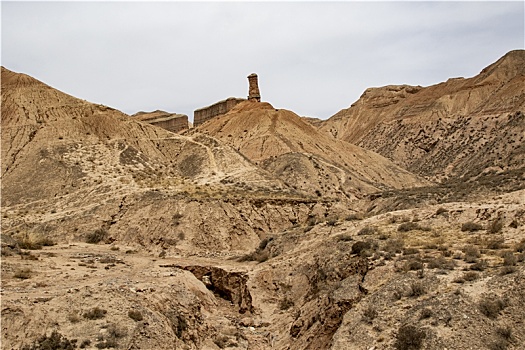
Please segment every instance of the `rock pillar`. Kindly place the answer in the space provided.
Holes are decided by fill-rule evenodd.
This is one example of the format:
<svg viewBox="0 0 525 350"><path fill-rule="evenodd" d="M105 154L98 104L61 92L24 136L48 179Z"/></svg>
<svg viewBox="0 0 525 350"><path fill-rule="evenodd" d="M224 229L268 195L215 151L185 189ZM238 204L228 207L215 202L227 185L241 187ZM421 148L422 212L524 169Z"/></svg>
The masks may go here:
<svg viewBox="0 0 525 350"><path fill-rule="evenodd" d="M258 78L257 74L253 73L248 76L249 86L249 91L248 100L260 102L260 94L258 84Z"/></svg>

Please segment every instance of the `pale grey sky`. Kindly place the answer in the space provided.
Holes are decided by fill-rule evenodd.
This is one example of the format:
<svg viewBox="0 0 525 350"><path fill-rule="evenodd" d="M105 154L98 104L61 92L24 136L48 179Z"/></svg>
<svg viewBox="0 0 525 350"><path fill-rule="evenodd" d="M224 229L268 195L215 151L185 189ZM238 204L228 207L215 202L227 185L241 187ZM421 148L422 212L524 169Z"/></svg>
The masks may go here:
<svg viewBox="0 0 525 350"><path fill-rule="evenodd" d="M353 103L369 87L393 84L432 85L453 77L475 75L509 51L524 48L524 1L504 2L419 2L174 2L2 2L1 64L11 70L28 74L60 90L82 99L111 106L129 114L157 109L186 114L192 119L194 110L231 96L246 97L248 88L246 76L253 72L258 74L262 100L272 103L274 107L292 110L300 115L327 118Z"/></svg>

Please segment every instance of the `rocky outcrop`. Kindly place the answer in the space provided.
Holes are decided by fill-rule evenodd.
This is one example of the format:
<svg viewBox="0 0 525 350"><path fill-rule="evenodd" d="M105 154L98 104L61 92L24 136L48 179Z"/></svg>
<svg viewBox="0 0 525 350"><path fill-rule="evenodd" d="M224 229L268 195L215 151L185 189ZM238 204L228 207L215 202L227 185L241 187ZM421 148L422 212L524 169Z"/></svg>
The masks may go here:
<svg viewBox="0 0 525 350"><path fill-rule="evenodd" d="M170 113L158 110L153 112L139 112L131 116L136 119L162 128L175 133L179 133L188 129L189 127L188 116L183 114Z"/></svg>
<svg viewBox="0 0 525 350"><path fill-rule="evenodd" d="M238 104L246 100L245 99L239 98L230 97L230 98L217 102L210 106L201 108L194 111L194 119L193 123L195 127L196 127L213 118L217 116L225 114Z"/></svg>
<svg viewBox="0 0 525 350"><path fill-rule="evenodd" d="M252 298L249 290L247 286L248 277L245 272L227 271L221 268L213 266L205 266L191 265L189 266L173 266L189 271L207 287L211 291L218 296L230 302L238 308L239 313L243 314L247 312L253 312Z"/></svg>

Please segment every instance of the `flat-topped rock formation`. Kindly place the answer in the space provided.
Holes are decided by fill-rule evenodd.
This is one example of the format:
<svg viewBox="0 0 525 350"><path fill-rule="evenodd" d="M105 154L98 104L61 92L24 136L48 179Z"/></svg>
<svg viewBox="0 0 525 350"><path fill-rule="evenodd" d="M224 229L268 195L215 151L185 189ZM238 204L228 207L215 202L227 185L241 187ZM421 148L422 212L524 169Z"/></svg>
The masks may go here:
<svg viewBox="0 0 525 350"><path fill-rule="evenodd" d="M229 98L220 101L213 104L209 106L198 109L194 111L194 120L193 124L196 127L211 119L216 117L227 113L240 103L246 101L246 99L242 98L229 97ZM253 73L248 76L249 85L248 94L247 100L254 102L260 102L261 100L260 93L258 85L258 78L257 74Z"/></svg>
<svg viewBox="0 0 525 350"><path fill-rule="evenodd" d="M149 123L149 124L161 127L167 130L172 132L179 133L189 128L188 116L184 114L171 113L163 111L158 110L151 112L138 112L131 116L137 120Z"/></svg>

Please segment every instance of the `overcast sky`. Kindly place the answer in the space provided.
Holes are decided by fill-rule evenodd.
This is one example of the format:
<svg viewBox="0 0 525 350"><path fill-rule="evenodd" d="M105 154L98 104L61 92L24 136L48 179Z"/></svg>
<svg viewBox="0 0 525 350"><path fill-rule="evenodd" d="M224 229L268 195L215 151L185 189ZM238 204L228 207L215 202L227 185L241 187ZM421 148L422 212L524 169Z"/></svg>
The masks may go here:
<svg viewBox="0 0 525 350"><path fill-rule="evenodd" d="M246 97L248 90L247 76L253 72L258 74L262 100L272 103L274 107L292 110L300 115L327 118L356 101L366 88L391 84L432 85L454 77L471 77L512 49L524 49L524 2L265 2L9 2L1 1L1 64L11 70L28 74L62 91L82 99L111 106L129 114L157 109L186 114L192 119L194 110L231 96Z"/></svg>

